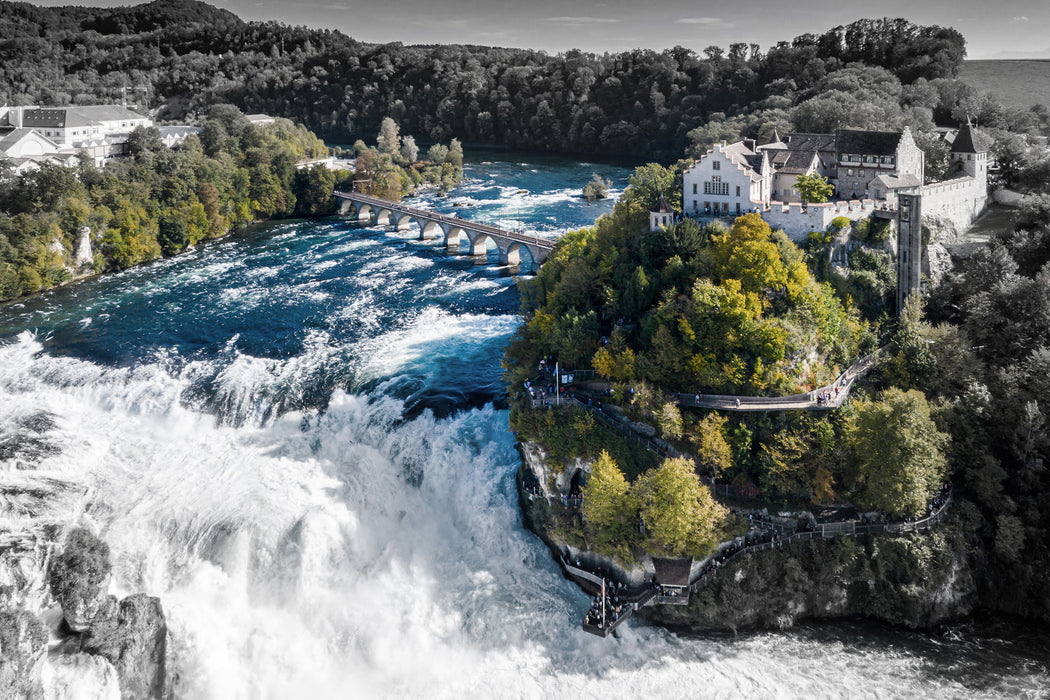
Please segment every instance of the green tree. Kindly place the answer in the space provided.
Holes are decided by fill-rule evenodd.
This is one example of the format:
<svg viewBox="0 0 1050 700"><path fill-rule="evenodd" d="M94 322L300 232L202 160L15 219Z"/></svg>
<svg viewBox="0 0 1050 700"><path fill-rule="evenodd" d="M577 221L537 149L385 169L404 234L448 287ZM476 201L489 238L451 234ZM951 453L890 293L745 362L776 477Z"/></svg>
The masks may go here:
<svg viewBox="0 0 1050 700"><path fill-rule="evenodd" d="M947 466L945 453L950 437L939 431L930 416L930 408L923 393L916 390L903 391L892 387L883 393L879 401L858 401L854 435L851 446L862 487L856 501L861 507L881 510L894 517L919 516L925 512L928 503L945 479Z"/></svg>
<svg viewBox="0 0 1050 700"><path fill-rule="evenodd" d="M603 450L594 463L589 477L582 490L583 494L582 514L588 535L603 549L622 549L629 545L636 531L636 508L629 494L629 486L622 471L607 451Z"/></svg>
<svg viewBox="0 0 1050 700"><path fill-rule="evenodd" d="M185 249L189 242L189 229L185 220L177 211L169 209L163 212L158 223L157 241L160 245L161 251L165 256L175 255Z"/></svg>
<svg viewBox="0 0 1050 700"><path fill-rule="evenodd" d="M809 175L803 174L796 176L794 183L799 192L803 204L814 203L826 203L834 191L834 186L829 183L826 178L816 173Z"/></svg>
<svg viewBox="0 0 1050 700"><path fill-rule="evenodd" d="M709 413L703 420L699 421L691 434L692 441L697 450L697 457L701 464L710 468L717 477L722 474L732 466L732 450L725 437L727 420L725 416L715 413Z"/></svg>
<svg viewBox="0 0 1050 700"><path fill-rule="evenodd" d="M630 490L639 503L641 516L650 545L649 550L672 556L690 554L697 557L704 556L712 550L717 542L718 531L726 515L726 510L714 500L708 488L701 483L690 461L682 458L666 459L659 467L641 475Z"/></svg>
<svg viewBox="0 0 1050 700"><path fill-rule="evenodd" d="M393 156L399 153L401 146L401 141L398 124L391 117L385 117L382 121L380 131L377 137L377 143L378 149L382 152Z"/></svg>
<svg viewBox="0 0 1050 700"><path fill-rule="evenodd" d="M611 182L594 173L591 181L584 186L582 196L589 201L604 199L607 195L608 188L611 187Z"/></svg>

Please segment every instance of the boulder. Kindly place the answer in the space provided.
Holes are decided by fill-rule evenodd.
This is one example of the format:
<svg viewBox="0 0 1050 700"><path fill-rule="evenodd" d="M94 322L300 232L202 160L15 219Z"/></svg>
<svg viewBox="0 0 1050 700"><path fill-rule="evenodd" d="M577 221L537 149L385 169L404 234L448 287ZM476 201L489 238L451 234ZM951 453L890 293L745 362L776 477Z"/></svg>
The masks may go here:
<svg viewBox="0 0 1050 700"><path fill-rule="evenodd" d="M166 677L167 631L165 618L159 598L136 593L125 598L117 605L111 595L112 604L105 606L90 629L82 638L82 652L104 657L114 666L119 677L122 697L126 699L165 698L167 694L165 689Z"/></svg>

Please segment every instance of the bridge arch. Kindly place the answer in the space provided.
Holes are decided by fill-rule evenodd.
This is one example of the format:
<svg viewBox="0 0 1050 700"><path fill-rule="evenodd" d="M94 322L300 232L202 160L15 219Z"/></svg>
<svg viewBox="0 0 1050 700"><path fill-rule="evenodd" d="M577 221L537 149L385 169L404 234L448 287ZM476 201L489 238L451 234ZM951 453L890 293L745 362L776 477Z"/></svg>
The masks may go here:
<svg viewBox="0 0 1050 700"><path fill-rule="evenodd" d="M470 244L470 238L468 233L462 227L454 225L450 225L446 230L445 241L445 248L450 251L461 252L466 252ZM465 238L468 239L466 245L461 245L461 240Z"/></svg>
<svg viewBox="0 0 1050 700"><path fill-rule="evenodd" d="M531 271L537 266L537 262L535 253L530 246L524 243L513 241L507 247L505 251L501 251L501 263L506 265L515 266L520 266L523 271L527 270Z"/></svg>
<svg viewBox="0 0 1050 700"><path fill-rule="evenodd" d="M391 225L394 214L390 209L384 208L377 208L375 216L374 223L378 226Z"/></svg>
<svg viewBox="0 0 1050 700"><path fill-rule="evenodd" d="M497 241L487 233L481 232L474 232L472 236L468 231L470 245L466 253L475 256L487 255L491 247L499 253L499 246Z"/></svg>

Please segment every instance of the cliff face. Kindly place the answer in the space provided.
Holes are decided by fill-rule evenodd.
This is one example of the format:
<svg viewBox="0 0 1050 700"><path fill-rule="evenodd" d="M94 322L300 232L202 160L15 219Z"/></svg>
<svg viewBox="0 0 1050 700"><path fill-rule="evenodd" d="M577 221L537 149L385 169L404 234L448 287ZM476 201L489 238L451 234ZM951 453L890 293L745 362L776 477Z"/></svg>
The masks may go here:
<svg viewBox="0 0 1050 700"><path fill-rule="evenodd" d="M57 526L0 536L0 697L4 700L40 700L44 698L87 697L94 691L98 698L159 699L171 697L171 684L165 668L168 649L166 623L159 599L140 594L119 600L108 593L110 578L107 545L89 532L78 527L69 533L58 555ZM48 640L56 644L48 651Z"/></svg>
<svg viewBox="0 0 1050 700"><path fill-rule="evenodd" d="M929 628L972 613L977 601L977 587L957 517L952 517L934 532L897 537L849 538L802 543L745 557L724 569L711 583L694 593L687 607L658 606L644 609L642 615L655 623L709 632L764 628L787 628L802 620L862 617L912 628Z"/></svg>
<svg viewBox="0 0 1050 700"><path fill-rule="evenodd" d="M637 614L654 623L703 633L788 628L800 621L857 617L867 618L911 628L928 628L964 617L974 611L978 603L977 578L972 559L973 544L963 534L975 531L974 519L978 516L962 503L933 532L896 537L842 538L801 543L742 557L718 573L710 583L693 593L688 606L655 605L643 608ZM586 567L612 569L616 563L576 550L552 525L545 499L522 496L521 503L525 525L542 538L556 555L580 558ZM535 450L526 451L522 471L544 474L545 470ZM624 571L623 581L632 578Z"/></svg>

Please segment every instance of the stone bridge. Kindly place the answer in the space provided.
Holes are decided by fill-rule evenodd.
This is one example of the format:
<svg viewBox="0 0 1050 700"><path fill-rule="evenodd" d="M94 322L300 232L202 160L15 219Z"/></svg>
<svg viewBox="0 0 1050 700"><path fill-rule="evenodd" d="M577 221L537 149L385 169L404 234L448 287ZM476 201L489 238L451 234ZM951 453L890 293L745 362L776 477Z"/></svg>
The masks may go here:
<svg viewBox="0 0 1050 700"><path fill-rule="evenodd" d="M536 267L546 260L553 248L553 242L488 225L411 207L392 201L356 192L336 191L332 194L340 200L340 215L347 215L354 211L358 220L370 222L375 225L389 225L400 231L412 230L413 226L418 227L420 239L443 237L446 248L473 255L485 255L490 240L498 250L500 263L506 265L517 265L523 262L522 258L527 256Z"/></svg>

